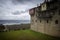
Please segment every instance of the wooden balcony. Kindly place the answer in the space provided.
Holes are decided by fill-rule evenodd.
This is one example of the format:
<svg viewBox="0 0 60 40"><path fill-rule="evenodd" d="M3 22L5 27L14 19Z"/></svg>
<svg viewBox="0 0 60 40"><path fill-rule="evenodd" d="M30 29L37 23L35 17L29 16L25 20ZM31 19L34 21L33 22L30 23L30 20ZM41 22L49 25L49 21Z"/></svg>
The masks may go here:
<svg viewBox="0 0 60 40"><path fill-rule="evenodd" d="M43 13L39 13L37 16L37 18L42 19L51 19L53 16L53 14L49 14Z"/></svg>

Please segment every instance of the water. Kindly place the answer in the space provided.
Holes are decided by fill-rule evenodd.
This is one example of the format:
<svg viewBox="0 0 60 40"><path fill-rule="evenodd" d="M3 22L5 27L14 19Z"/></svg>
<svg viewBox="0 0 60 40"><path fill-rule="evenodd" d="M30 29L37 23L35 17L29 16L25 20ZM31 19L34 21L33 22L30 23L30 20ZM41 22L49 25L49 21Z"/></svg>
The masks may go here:
<svg viewBox="0 0 60 40"><path fill-rule="evenodd" d="M0 20L0 24L8 25L15 24L19 24L26 23L30 23L30 20Z"/></svg>

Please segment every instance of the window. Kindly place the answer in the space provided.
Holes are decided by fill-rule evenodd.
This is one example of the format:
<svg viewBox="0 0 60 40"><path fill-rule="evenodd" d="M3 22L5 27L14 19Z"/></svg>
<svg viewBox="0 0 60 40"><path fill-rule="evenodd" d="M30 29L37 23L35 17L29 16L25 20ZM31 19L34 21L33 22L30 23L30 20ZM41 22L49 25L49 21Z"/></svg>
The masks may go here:
<svg viewBox="0 0 60 40"><path fill-rule="evenodd" d="M37 20L36 21L37 23Z"/></svg>
<svg viewBox="0 0 60 40"><path fill-rule="evenodd" d="M48 24L48 19L47 22Z"/></svg>
<svg viewBox="0 0 60 40"><path fill-rule="evenodd" d="M41 19L40 22L41 24Z"/></svg>
<svg viewBox="0 0 60 40"><path fill-rule="evenodd" d="M56 19L55 24L58 24L58 20L57 21Z"/></svg>
<svg viewBox="0 0 60 40"><path fill-rule="evenodd" d="M59 11L59 16L60 14L60 9Z"/></svg>

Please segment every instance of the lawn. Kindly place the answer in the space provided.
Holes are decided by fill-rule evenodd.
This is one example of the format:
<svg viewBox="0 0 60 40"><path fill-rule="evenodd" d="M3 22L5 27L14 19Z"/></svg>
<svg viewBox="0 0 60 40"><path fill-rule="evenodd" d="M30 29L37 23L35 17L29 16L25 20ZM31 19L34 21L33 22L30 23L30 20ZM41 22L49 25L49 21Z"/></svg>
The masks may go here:
<svg viewBox="0 0 60 40"><path fill-rule="evenodd" d="M4 32L0 32L0 40L60 40L59 38L54 37L47 35L37 32L30 30L18 30L20 31L16 31Z"/></svg>

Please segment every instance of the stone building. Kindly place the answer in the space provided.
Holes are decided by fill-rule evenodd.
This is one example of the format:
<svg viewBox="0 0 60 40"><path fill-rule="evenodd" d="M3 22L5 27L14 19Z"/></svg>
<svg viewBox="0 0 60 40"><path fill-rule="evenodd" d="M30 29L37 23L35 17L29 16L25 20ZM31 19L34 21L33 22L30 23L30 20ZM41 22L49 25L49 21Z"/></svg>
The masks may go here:
<svg viewBox="0 0 60 40"><path fill-rule="evenodd" d="M41 6L38 6L29 10L29 14L31 15L31 30L32 30L46 34L53 36L55 36L60 37L60 0L46 0L41 4L39 5Z"/></svg>

